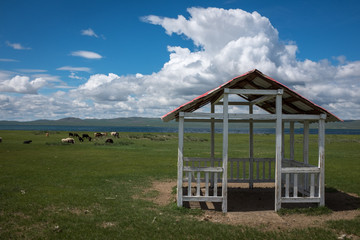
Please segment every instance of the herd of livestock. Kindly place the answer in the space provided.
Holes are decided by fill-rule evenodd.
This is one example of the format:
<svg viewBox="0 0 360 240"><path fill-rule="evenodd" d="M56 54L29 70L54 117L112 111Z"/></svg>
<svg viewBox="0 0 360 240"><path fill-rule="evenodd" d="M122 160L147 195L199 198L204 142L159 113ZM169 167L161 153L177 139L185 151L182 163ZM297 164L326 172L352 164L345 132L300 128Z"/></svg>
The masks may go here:
<svg viewBox="0 0 360 240"><path fill-rule="evenodd" d="M80 136L78 133L69 133L69 137L67 138L61 139L61 142L64 143L69 143L74 144L75 142L75 138L77 138L79 142L84 142L84 140L93 141L91 140L94 138L97 139L102 138L106 138L105 143L114 143L113 139L111 138L107 138L108 134L107 133L103 133L97 132L98 133L94 133L94 135L92 139L88 134L85 133ZM119 138L119 133L117 132L112 132L109 134L113 137ZM22 142L25 144L29 144L33 141L31 140L27 140ZM2 137L0 137L0 143L3 141ZM49 133L46 133L46 137L49 137Z"/></svg>
<svg viewBox="0 0 360 240"><path fill-rule="evenodd" d="M67 138L61 139L61 142L64 143L70 143L74 144L75 142L75 138L76 138L81 142L83 142L85 140L92 141L93 138L91 137L87 134L86 133L81 135L81 136L77 133L69 133L69 137ZM98 133L94 133L94 138L98 138L107 137L107 133L103 133L97 132ZM112 132L109 134L113 137L115 137L119 138L119 133L117 132ZM113 143L113 139L111 138L107 138L105 141L105 143Z"/></svg>

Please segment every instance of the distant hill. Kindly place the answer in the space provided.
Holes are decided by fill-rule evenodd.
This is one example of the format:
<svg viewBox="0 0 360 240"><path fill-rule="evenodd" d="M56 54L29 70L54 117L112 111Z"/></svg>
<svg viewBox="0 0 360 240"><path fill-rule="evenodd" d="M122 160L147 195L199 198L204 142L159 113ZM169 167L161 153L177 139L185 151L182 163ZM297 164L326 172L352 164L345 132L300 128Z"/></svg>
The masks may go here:
<svg viewBox="0 0 360 240"><path fill-rule="evenodd" d="M127 126L130 127L134 126L141 127L147 126L148 127L178 127L178 123L174 121L166 122L168 123L162 122L160 118L153 118L133 117L125 118L103 119L83 119L70 117L57 120L49 120L41 119L39 120L22 122L18 121L0 121L0 125L38 125L61 126L106 126L123 127ZM326 129L360 129L360 120L346 120L343 122L331 122L326 124ZM209 127L209 123L186 123L186 127L202 128ZM270 123L259 123L254 125L257 128L270 128L274 127L274 124ZM237 128L244 128L248 127L248 123L239 123L237 124L230 124L230 127ZM316 124L310 124L313 128L317 127ZM297 125L297 127L302 127L301 125Z"/></svg>

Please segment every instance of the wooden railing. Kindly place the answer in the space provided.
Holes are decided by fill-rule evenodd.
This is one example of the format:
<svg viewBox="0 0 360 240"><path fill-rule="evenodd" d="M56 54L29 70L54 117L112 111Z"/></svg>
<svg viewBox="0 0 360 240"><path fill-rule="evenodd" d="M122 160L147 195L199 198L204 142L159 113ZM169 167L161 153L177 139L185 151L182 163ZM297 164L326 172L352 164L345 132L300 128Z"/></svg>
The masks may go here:
<svg viewBox="0 0 360 240"><path fill-rule="evenodd" d="M303 202L312 202L319 203L320 199L319 182L320 168L312 165L294 161L289 161L291 162L287 162L287 167L283 167L281 171L282 173L282 203Z"/></svg>
<svg viewBox="0 0 360 240"><path fill-rule="evenodd" d="M220 202L223 196L218 196L218 189L221 185L223 171L221 158L196 158L184 157L183 178L183 183L187 185L187 193L184 192L183 197L183 201L205 201ZM274 182L274 168L275 158L256 158L252 159L246 158L230 158L228 161L228 183L251 183L270 182ZM204 188L204 193L201 192L201 188Z"/></svg>

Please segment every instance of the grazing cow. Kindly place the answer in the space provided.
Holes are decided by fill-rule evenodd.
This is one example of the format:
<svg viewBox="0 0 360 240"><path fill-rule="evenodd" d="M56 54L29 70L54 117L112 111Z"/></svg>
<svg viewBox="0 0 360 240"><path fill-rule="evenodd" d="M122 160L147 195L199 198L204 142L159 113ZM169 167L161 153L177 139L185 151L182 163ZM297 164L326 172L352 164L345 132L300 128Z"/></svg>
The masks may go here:
<svg viewBox="0 0 360 240"><path fill-rule="evenodd" d="M2 137L0 137L0 144L2 141Z"/></svg>
<svg viewBox="0 0 360 240"><path fill-rule="evenodd" d="M110 144L114 143L112 139L108 138L110 139L106 139L105 143L112 143Z"/></svg>
<svg viewBox="0 0 360 240"><path fill-rule="evenodd" d="M80 137L78 138L80 142L83 142L84 141L82 137Z"/></svg>
<svg viewBox="0 0 360 240"><path fill-rule="evenodd" d="M102 137L107 136L107 133L94 133L94 137Z"/></svg>
<svg viewBox="0 0 360 240"><path fill-rule="evenodd" d="M73 137L74 136L73 133L69 133L69 137Z"/></svg>
<svg viewBox="0 0 360 240"><path fill-rule="evenodd" d="M47 131L46 133L46 137L49 137L49 133Z"/></svg>
<svg viewBox="0 0 360 240"><path fill-rule="evenodd" d="M111 136L119 138L119 133L117 132L111 132Z"/></svg>
<svg viewBox="0 0 360 240"><path fill-rule="evenodd" d="M82 138L84 139L85 138L89 138L91 137L87 134L82 134Z"/></svg>
<svg viewBox="0 0 360 240"><path fill-rule="evenodd" d="M91 142L92 139L89 135L88 140Z"/></svg>
<svg viewBox="0 0 360 240"><path fill-rule="evenodd" d="M61 142L64 143L70 143L74 144L75 142L73 138L64 138L66 139L62 139Z"/></svg>
<svg viewBox="0 0 360 240"><path fill-rule="evenodd" d="M22 143L26 144L29 144L33 141L31 140L27 140Z"/></svg>
<svg viewBox="0 0 360 240"><path fill-rule="evenodd" d="M74 133L73 135L74 137L78 137L80 136L76 133Z"/></svg>

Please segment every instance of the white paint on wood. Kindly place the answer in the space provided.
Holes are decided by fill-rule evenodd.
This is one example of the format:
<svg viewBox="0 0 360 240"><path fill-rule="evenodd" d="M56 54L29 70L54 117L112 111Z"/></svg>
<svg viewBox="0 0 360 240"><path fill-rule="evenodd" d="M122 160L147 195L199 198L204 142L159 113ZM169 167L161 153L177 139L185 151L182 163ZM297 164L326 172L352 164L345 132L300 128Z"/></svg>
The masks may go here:
<svg viewBox="0 0 360 240"><path fill-rule="evenodd" d="M184 115L187 118L191 117L206 118L210 118L221 119L223 118L223 114L219 113L209 113L193 112L185 112Z"/></svg>
<svg viewBox="0 0 360 240"><path fill-rule="evenodd" d="M205 195L206 197L209 196L209 172L205 172Z"/></svg>
<svg viewBox="0 0 360 240"><path fill-rule="evenodd" d="M218 175L216 171L214 174L214 183L213 188L214 186L213 190L214 196L217 196L217 188L218 188L217 184L218 180Z"/></svg>
<svg viewBox="0 0 360 240"><path fill-rule="evenodd" d="M295 173L294 176L294 182L293 193L293 197L297 198L298 196L298 174Z"/></svg>
<svg viewBox="0 0 360 240"><path fill-rule="evenodd" d="M249 188L252 189L253 187L253 173L254 153L254 136L253 125L253 121L254 120L250 119L249 126L249 160L250 158L249 165ZM253 115L253 104L249 105L249 116L252 115Z"/></svg>
<svg viewBox="0 0 360 240"><path fill-rule="evenodd" d="M276 115L272 114L239 114L231 113L233 114L229 114L229 118L231 119L235 119L252 120L276 120Z"/></svg>
<svg viewBox="0 0 360 240"><path fill-rule="evenodd" d="M271 90L253 89L224 89L224 93L234 94L249 95L272 95L283 94L283 90L281 89L277 90ZM280 92L278 91L280 90Z"/></svg>
<svg viewBox="0 0 360 240"><path fill-rule="evenodd" d="M282 146L281 149L282 147L281 153L282 155L282 159L286 158L285 157L285 130L284 132L285 128L285 123L286 122L282 121L282 136L281 140L282 138L281 142Z"/></svg>
<svg viewBox="0 0 360 240"><path fill-rule="evenodd" d="M200 176L200 172L197 172L197 189L196 196L200 196L200 180L201 180Z"/></svg>
<svg viewBox="0 0 360 240"><path fill-rule="evenodd" d="M290 182L289 177L290 179L290 174L288 173L286 174L285 187L285 197L287 198L289 197L289 193L290 185L289 187Z"/></svg>
<svg viewBox="0 0 360 240"><path fill-rule="evenodd" d="M319 193L320 201L319 205L324 207L325 203L325 123L326 115L322 113L320 121L319 119L318 139L319 153L318 167L320 168L319 183Z"/></svg>
<svg viewBox="0 0 360 240"><path fill-rule="evenodd" d="M294 121L301 120L307 120L312 121L319 120L319 115L315 115L299 114L283 114L283 117L282 115L283 120L296 120Z"/></svg>
<svg viewBox="0 0 360 240"><path fill-rule="evenodd" d="M310 188L310 197L314 197L315 189L315 175L313 174L309 175L311 176L310 185L311 183Z"/></svg>
<svg viewBox="0 0 360 240"><path fill-rule="evenodd" d="M223 171L222 167L187 167L187 166L183 168L184 170L184 172L221 172Z"/></svg>
<svg viewBox="0 0 360 240"><path fill-rule="evenodd" d="M228 157L228 94L225 93L225 90L223 100L224 103L223 108L223 159L223 166L222 187L222 195L223 199L222 206L222 210L224 213L227 212L227 177Z"/></svg>
<svg viewBox="0 0 360 240"><path fill-rule="evenodd" d="M210 128L211 132L211 158L214 158L215 156L214 152L215 146L215 123L214 118L211 118L211 130ZM215 107L213 103L211 106L211 112L212 114L215 113ZM213 168L213 165L212 166Z"/></svg>
<svg viewBox="0 0 360 240"><path fill-rule="evenodd" d="M191 191L192 177L192 173L190 172L188 172L188 196L191 196Z"/></svg>
<svg viewBox="0 0 360 240"><path fill-rule="evenodd" d="M228 102L228 105L239 106L246 106L250 104L250 102ZM219 102L217 103L215 104L217 105L223 105L223 102Z"/></svg>
<svg viewBox="0 0 360 240"><path fill-rule="evenodd" d="M184 196L183 198L184 200L182 201L186 201L201 202L222 202L223 200L223 198L219 196L207 196L209 197L201 196Z"/></svg>
<svg viewBox="0 0 360 240"><path fill-rule="evenodd" d="M282 168L281 171L283 173L320 173L320 168L316 167L284 167L286 168Z"/></svg>
<svg viewBox="0 0 360 240"><path fill-rule="evenodd" d="M276 155L275 176L275 211L276 211L280 210L281 206L281 173L282 153L281 149L282 133L282 96L283 95L280 94L276 95L276 118L277 116L276 123Z"/></svg>
<svg viewBox="0 0 360 240"><path fill-rule="evenodd" d="M320 202L320 198L316 198L315 196L315 198L305 197L299 197L295 198L291 197L287 198L283 197L282 199L281 197L281 202L284 203L318 203Z"/></svg>
<svg viewBox="0 0 360 240"><path fill-rule="evenodd" d="M182 113L180 113L179 116L179 122L178 141L178 163L177 182L177 206L180 207L183 205L183 198L182 200L183 193L182 189L183 181L183 151L184 131L184 118Z"/></svg>

